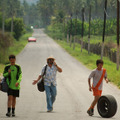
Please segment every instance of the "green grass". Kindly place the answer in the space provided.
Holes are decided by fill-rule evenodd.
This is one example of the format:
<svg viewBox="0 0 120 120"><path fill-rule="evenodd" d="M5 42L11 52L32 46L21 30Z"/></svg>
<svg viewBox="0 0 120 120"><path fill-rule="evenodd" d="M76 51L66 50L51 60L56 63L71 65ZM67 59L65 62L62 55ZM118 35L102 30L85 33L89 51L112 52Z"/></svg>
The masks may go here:
<svg viewBox="0 0 120 120"><path fill-rule="evenodd" d="M90 69L95 69L96 67L96 60L101 58L99 57L101 56L95 55L97 54L90 53L90 54L89 56L87 51L83 49L82 53L81 54L81 49L79 44L76 44L76 47L74 51L72 47L70 49L70 46L64 41L57 40L56 42L64 48L67 52L78 60L84 65ZM120 71L117 71L116 68L116 64L110 61L108 58L105 57L103 58L104 62L104 68L108 69L107 70L108 78L110 81L111 82L118 86L120 89Z"/></svg>
<svg viewBox="0 0 120 120"><path fill-rule="evenodd" d="M95 44L103 42L102 41L102 36L99 36L91 35L90 42L91 44ZM105 43L112 43L116 44L116 35L112 36L114 35L110 36L105 36ZM84 36L83 40L86 42L88 42L88 36ZM82 37L80 35L76 37L79 39Z"/></svg>
<svg viewBox="0 0 120 120"><path fill-rule="evenodd" d="M27 33L23 35L19 40L19 41L14 40L14 44L9 48L6 58L5 63L6 63L10 62L8 60L8 56L11 54L18 55L24 48L28 42L28 40L27 42L28 37L32 36L32 33ZM4 68L4 64L0 64L0 73L2 73Z"/></svg>
<svg viewBox="0 0 120 120"><path fill-rule="evenodd" d="M9 48L9 55L12 54L16 55L20 53L24 48L28 42L27 40L29 36L30 37L32 34L33 33L28 33L24 35L19 39L21 40L17 41L15 39L14 44L14 45Z"/></svg>

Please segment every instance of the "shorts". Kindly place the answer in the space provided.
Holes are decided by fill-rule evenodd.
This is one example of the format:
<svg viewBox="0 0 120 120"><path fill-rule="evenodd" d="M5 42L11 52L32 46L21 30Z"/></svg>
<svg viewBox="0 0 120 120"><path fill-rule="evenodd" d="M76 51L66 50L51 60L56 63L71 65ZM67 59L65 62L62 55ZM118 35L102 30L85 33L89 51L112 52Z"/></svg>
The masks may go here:
<svg viewBox="0 0 120 120"><path fill-rule="evenodd" d="M19 97L19 90L14 90L10 88L9 87L8 93L7 91L9 97L10 95L14 97Z"/></svg>
<svg viewBox="0 0 120 120"><path fill-rule="evenodd" d="M93 96L101 96L102 92L102 90L94 89L93 87Z"/></svg>

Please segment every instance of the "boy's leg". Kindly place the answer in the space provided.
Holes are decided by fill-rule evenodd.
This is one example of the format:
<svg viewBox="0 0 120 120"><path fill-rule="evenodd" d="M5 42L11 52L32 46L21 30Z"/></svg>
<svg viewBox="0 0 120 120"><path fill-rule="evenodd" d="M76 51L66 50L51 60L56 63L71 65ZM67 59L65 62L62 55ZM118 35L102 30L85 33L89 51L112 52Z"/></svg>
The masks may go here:
<svg viewBox="0 0 120 120"><path fill-rule="evenodd" d="M94 115L94 108L100 97L101 96L95 96L93 101L90 107L87 112L90 116Z"/></svg>
<svg viewBox="0 0 120 120"><path fill-rule="evenodd" d="M11 112L12 102L13 97L14 96L10 95L8 97L8 104L7 102L8 106L7 104L8 108L8 111L6 115L6 116L10 117L11 116Z"/></svg>
<svg viewBox="0 0 120 120"><path fill-rule="evenodd" d="M100 97L101 96L95 96L93 101L91 105L91 109L92 107L94 110L94 108Z"/></svg>
<svg viewBox="0 0 120 120"><path fill-rule="evenodd" d="M13 97L12 102L12 114L13 118L15 115L15 109L16 101L16 97Z"/></svg>

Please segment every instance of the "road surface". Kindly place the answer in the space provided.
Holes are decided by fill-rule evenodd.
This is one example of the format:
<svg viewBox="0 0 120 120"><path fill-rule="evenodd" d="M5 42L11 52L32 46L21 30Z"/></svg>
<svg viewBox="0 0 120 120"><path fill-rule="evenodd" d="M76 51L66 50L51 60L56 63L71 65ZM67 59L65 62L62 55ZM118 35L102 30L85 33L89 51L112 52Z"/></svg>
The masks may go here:
<svg viewBox="0 0 120 120"><path fill-rule="evenodd" d="M93 99L92 93L88 91L88 85L87 81L89 73L92 71L88 69L79 62L72 57L49 37L40 30L35 30L33 36L37 37L37 42L35 43L28 43L24 50L17 56L17 63L21 65L23 73L23 78L21 84L20 98L18 99L17 100L16 115L15 120L102 120L100 119L105 120L105 118L101 118L98 113L96 107L95 110L95 114L93 117L89 117L86 112L91 103ZM51 55L53 55L56 59L57 64L63 69L63 73L58 73L57 76L57 81L58 85L57 88L57 97L56 101L54 105L54 111L51 113L47 113L46 104L46 98L45 93L42 93L38 92L37 87L32 85L32 81L36 79L41 72L42 67L46 64L46 58ZM109 83L109 84L104 83L104 88L103 93L104 95L108 94L113 95L116 99L118 103L118 106L120 105L120 90L119 90L114 86ZM8 119L5 115L6 113L7 101L7 97L5 93L0 92L0 120L6 120ZM117 113L113 118L109 118L109 120L120 120L120 111L119 106L118 109ZM13 120L13 118L8 118L10 119L8 120Z"/></svg>

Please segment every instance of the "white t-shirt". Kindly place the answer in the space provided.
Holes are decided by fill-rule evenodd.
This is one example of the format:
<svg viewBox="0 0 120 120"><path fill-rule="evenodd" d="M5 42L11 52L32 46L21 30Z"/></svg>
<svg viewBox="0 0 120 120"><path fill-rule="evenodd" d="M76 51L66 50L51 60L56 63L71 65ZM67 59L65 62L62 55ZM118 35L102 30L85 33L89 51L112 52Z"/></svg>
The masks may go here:
<svg viewBox="0 0 120 120"><path fill-rule="evenodd" d="M91 73L89 77L89 79L93 78L93 87L97 87L96 86L100 79L103 73L103 68L100 72L98 69L94 69ZM101 90L102 90L103 86L103 80L98 89ZM107 77L107 72L105 72L104 78Z"/></svg>

